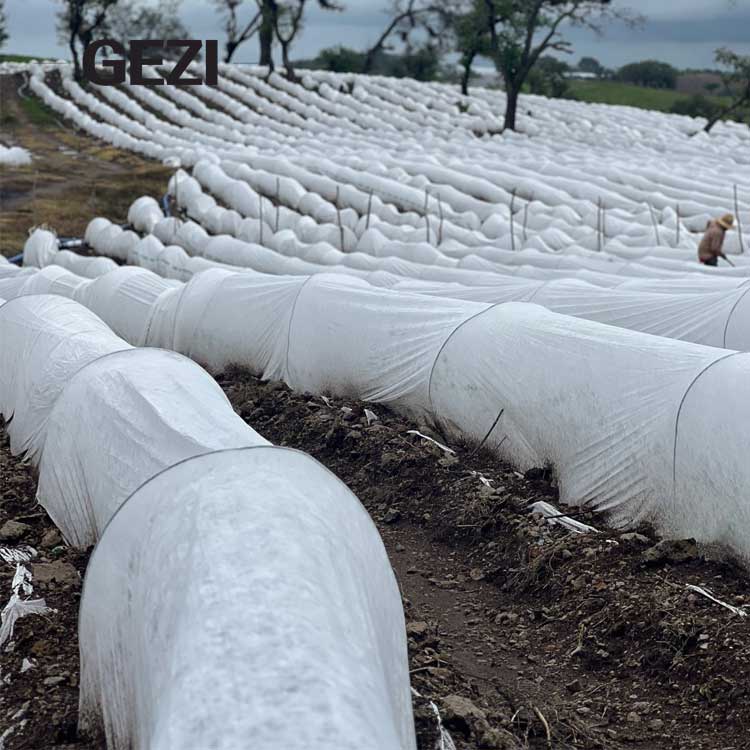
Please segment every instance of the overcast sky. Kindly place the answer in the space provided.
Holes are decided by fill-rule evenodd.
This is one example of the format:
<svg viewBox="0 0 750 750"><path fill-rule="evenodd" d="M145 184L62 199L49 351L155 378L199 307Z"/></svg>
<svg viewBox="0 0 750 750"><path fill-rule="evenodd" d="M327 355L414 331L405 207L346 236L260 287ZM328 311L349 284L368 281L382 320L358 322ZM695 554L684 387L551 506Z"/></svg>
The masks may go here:
<svg viewBox="0 0 750 750"><path fill-rule="evenodd" d="M620 24L610 26L601 38L586 30L571 28L565 34L574 45L573 62L585 55L595 56L607 67L617 67L628 62L650 58L663 60L679 67L703 68L712 66L714 49L726 45L743 54L750 54L750 0L650 0L613 0L619 7L628 7L648 17L645 26L635 31ZM318 50L339 44L362 49L376 38L387 17L381 8L389 6L388 0L342 0L348 9L343 13L324 12L316 7L310 9L304 32L294 49L294 58L313 57ZM62 0L5 0L10 38L2 52L67 58L67 50L57 42L55 17ZM222 39L219 16L210 0L182 0L182 16L194 39ZM257 62L257 41L251 40L236 53L236 62ZM249 7L255 4L246 0Z"/></svg>

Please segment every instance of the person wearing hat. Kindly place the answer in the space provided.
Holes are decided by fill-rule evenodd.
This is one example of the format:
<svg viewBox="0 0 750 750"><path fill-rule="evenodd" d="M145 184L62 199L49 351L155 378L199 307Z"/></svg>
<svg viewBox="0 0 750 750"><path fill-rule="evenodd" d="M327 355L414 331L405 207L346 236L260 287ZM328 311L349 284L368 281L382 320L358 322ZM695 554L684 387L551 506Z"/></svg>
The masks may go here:
<svg viewBox="0 0 750 750"><path fill-rule="evenodd" d="M699 246L698 254L700 263L710 266L716 266L718 262L718 257L727 258L722 249L726 231L732 228L734 221L734 216L729 213L720 218L709 222L706 230Z"/></svg>

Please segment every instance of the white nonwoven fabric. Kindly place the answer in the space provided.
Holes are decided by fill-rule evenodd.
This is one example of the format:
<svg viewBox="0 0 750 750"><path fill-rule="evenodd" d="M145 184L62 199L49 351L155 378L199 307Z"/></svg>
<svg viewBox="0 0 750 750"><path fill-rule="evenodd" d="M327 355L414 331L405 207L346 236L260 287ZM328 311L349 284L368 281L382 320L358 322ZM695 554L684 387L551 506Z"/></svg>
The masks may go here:
<svg viewBox="0 0 750 750"><path fill-rule="evenodd" d="M122 503L144 480L186 458L221 449L269 444L235 413L218 384L201 368L189 359L175 353L154 349L133 349L100 358L78 372L69 382L57 400L49 417L45 449L39 469L38 498L69 543L84 547L95 542L106 524Z"/></svg>
<svg viewBox="0 0 750 750"><path fill-rule="evenodd" d="M36 463L40 457L47 431L50 414L59 396L76 372L97 358L116 351L132 349L131 345L115 335L96 315L73 301L60 296L22 296L0 305L0 374L0 412L8 423L7 429L13 454L22 454Z"/></svg>
<svg viewBox="0 0 750 750"><path fill-rule="evenodd" d="M7 147L0 143L0 165L7 167L19 167L31 165L32 160L31 153L26 149L19 147Z"/></svg>
<svg viewBox="0 0 750 750"><path fill-rule="evenodd" d="M269 447L208 454L170 468L139 488L112 519L91 559L81 604L80 635L82 643L81 708L83 726L104 726L111 750L235 750L249 746L257 750L329 748L337 750L412 750L416 747L411 709L406 641L400 595L383 546L372 521L351 492L333 475L307 455L286 449Z"/></svg>
<svg viewBox="0 0 750 750"><path fill-rule="evenodd" d="M500 451L522 467L552 462L558 471L563 499L572 504L587 503L612 511L616 523L632 523L647 517L668 534L674 529L707 542L727 543L739 554L750 557L750 537L728 529L743 511L741 492L750 483L741 460L736 476L718 472L688 485L682 480L675 453L675 434L681 447L685 421L677 434L677 411L694 398L690 385L710 362L727 355L727 350L667 339L544 311L539 306L511 303L500 305L378 289L360 280L322 273L308 278L237 274L214 269L158 295L144 333L133 331L134 340L180 351L217 370L235 362L265 377L282 379L298 390L336 393L390 404L404 411L443 421L465 436L482 439L500 408L507 408L489 444L497 444L508 431ZM646 299L646 308L578 297L579 281L539 288L535 294L557 295L555 304L572 309L571 296L592 317L655 329L652 312L664 331L719 343L745 344L749 294L742 287L715 298L713 313L702 313L695 301L672 295ZM717 384L712 404L748 403L742 379L732 378L730 364L710 371L711 379L727 377L727 385ZM707 451L722 451L708 462L726 462L724 446L716 446L710 434L698 431L687 449L690 462L705 465ZM747 445L749 420L730 418L731 446ZM99 312L106 317L118 315L122 307L115 293L101 297ZM440 385L448 360L456 370ZM698 509L713 514L714 522L707 525ZM549 363L553 361L556 377L550 378Z"/></svg>
<svg viewBox="0 0 750 750"><path fill-rule="evenodd" d="M100 539L88 567L80 625L82 672L82 724L105 729L109 747L117 749L300 748L415 750L405 631L399 590L375 526L355 497L337 478L304 453L273 447L239 418L216 382L194 362L171 351L132 348L108 330L95 315L73 301L54 296L24 296L0 305L0 406L34 447L40 475L38 497L69 542L84 547Z"/></svg>
<svg viewBox="0 0 750 750"><path fill-rule="evenodd" d="M552 311L623 328L696 343L745 351L750 350L750 287L745 285L732 289L668 295L632 289L605 289L580 281L569 279L535 282L509 278L503 284L483 287L421 282L403 282L391 287L397 290L480 302L497 303L512 301L528 301L543 306Z"/></svg>

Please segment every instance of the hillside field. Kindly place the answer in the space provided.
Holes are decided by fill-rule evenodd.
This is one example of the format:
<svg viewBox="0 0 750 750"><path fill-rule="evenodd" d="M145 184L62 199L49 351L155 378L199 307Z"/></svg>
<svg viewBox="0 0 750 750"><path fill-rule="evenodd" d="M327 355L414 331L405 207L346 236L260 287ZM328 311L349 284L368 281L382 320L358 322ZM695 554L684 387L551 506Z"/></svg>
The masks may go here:
<svg viewBox="0 0 750 750"><path fill-rule="evenodd" d="M666 92L574 82L592 102L523 95L516 131L501 131L504 93L476 86L466 98L451 84L304 70L297 81L256 66L221 65L218 86L99 86L77 82L68 64L0 62L0 588L7 600L0 629L0 750L718 750L744 750L750 719L750 575L750 127L722 121L707 135L702 120L664 113ZM710 221L735 213L716 267L698 263L699 244ZM633 97L621 107L592 100L597 97Z"/></svg>

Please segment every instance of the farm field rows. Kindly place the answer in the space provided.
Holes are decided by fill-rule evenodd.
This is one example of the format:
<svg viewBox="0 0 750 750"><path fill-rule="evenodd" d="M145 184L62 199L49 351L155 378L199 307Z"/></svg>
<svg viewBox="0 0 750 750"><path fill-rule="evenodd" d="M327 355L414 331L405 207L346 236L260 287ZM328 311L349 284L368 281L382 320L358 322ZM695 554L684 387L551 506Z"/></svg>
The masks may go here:
<svg viewBox="0 0 750 750"><path fill-rule="evenodd" d="M748 258L750 129L721 122L708 137L697 120L635 109L524 97L519 132L497 132L502 93L479 89L464 98L449 86L306 70L297 84L254 67L221 66L218 87L81 87L61 64L5 64L1 70L59 126L95 171L100 157L150 175L139 192L119 167L103 178L115 200L76 211L71 244L41 209L27 239L4 252L22 254L23 268L0 261L0 402L13 452L39 467L38 499L72 550L94 549L81 602L81 721L78 732L68 694L79 673L68 664L66 706L54 715L70 729L45 736L51 747L105 737L109 747L141 742L234 748L250 736L263 747L419 748L624 747L713 747L717 730L728 747L743 737L744 710L738 684L720 674L747 670L742 642L750 521L745 448L750 441L750 262ZM727 262L713 269L696 263L698 243L708 221L732 210L741 229L726 235ZM19 710L35 674L20 664L7 749L43 727ZM19 136L33 162L12 167L26 176L52 152L49 133L40 152ZM38 616L19 619L13 651L31 647ZM217 686L210 702L187 687L202 680ZM252 691L237 688L236 671L257 676ZM42 526L17 539L39 547ZM180 568L193 571L175 593ZM7 450L2 465L19 471ZM39 657L39 671L59 668Z"/></svg>

